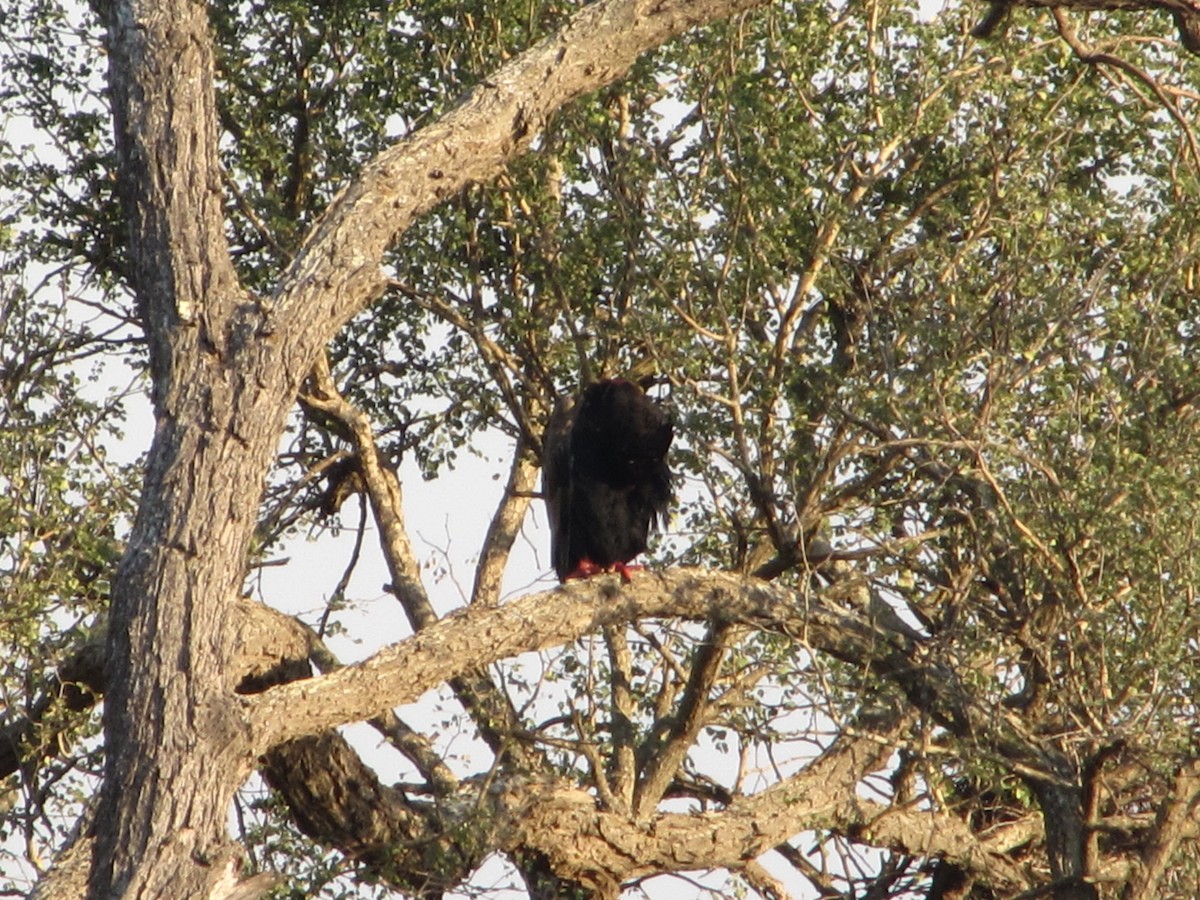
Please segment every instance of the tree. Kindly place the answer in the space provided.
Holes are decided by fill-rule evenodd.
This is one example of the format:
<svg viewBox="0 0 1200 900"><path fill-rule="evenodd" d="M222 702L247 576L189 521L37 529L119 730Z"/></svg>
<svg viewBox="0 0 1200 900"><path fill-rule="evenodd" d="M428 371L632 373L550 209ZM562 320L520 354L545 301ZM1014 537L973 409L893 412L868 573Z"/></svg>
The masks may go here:
<svg viewBox="0 0 1200 900"><path fill-rule="evenodd" d="M1163 21L1065 8L1013 12L994 46L970 39L975 9L923 23L906 4L764 6L756 0L447 5L113 2L86 13L49 4L4 10L9 56L29 78L5 100L56 139L61 164L6 147L13 269L3 294L13 362L3 368L8 511L2 548L16 651L5 673L8 768L26 797L12 819L36 845L75 760L103 758L102 784L38 896L251 897L269 890L282 841L309 841L287 867L335 893L323 850L340 851L334 874L420 897L462 886L489 854L504 854L532 896L605 896L655 874L726 868L764 896L784 891L760 859L769 852L822 896L1193 896L1200 873L1195 809L1200 779L1194 736L1197 274L1195 64L1186 54L1192 6L1144 4ZM680 509L655 571L503 597L503 577L536 493L543 427L556 396L593 376L633 370L661 375L676 419ZM247 595L248 573L299 529L329 527L354 495L364 499L358 542L373 529L412 634L356 665L338 667L314 632ZM405 520L398 466L412 460L436 478L491 439L504 439L510 466L462 610L440 616ZM156 423L133 520L128 523L94 435L117 422L75 388L81 354L125 353L129 327L138 329ZM485 768L457 773L435 738L394 711L442 684L488 750ZM118 324L99 333L52 316L23 259L60 264ZM391 785L336 728L368 719L402 755L415 783ZM229 806L256 769L275 792L258 841L229 835ZM105 34L110 143L90 93L89 47L61 36ZM97 694L103 694L102 744L77 735ZM514 659L544 649L535 677Z"/></svg>

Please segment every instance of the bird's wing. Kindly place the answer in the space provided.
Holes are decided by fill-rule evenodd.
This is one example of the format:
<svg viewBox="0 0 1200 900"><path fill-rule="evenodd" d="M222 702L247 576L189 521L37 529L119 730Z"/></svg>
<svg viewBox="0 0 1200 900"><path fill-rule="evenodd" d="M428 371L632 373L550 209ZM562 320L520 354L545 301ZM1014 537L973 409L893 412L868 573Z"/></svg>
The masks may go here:
<svg viewBox="0 0 1200 900"><path fill-rule="evenodd" d="M543 491L551 532L551 553L553 566L561 578L565 569L569 569L568 553L569 537L565 532L569 527L570 518L568 512L571 500L571 472L570 437L575 415L575 397L565 396L559 399L549 420L543 438Z"/></svg>

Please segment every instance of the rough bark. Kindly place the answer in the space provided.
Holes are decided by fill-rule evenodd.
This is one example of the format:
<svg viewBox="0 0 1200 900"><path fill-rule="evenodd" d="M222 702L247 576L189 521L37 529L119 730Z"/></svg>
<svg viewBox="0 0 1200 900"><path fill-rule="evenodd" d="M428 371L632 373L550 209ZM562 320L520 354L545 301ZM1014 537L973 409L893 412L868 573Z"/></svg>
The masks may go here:
<svg viewBox="0 0 1200 900"><path fill-rule="evenodd" d="M311 641L306 630L291 618L253 601L241 599L232 607L227 638L232 650L231 672L236 673L238 691L256 691L290 678L304 677L311 672L306 661ZM95 845L95 835L90 810L81 822L76 836L66 851L56 860L54 868L39 884L33 896L42 900L66 900L86 896L88 873ZM106 650L90 643L81 650L81 658L64 666L63 672L73 672L86 665L95 677L89 696L94 701L105 692L104 671Z"/></svg>
<svg viewBox="0 0 1200 900"><path fill-rule="evenodd" d="M505 658L526 649L561 644L582 635L646 618L677 617L750 625L790 635L804 634L808 646L867 667L903 688L916 708L964 736L1004 751L1013 769L1034 783L1042 803L1055 896L1090 897L1081 793L1057 760L970 699L957 674L929 658L929 650L903 630L890 629L869 615L831 602L841 594L852 595L858 589L852 582L830 590L828 598L802 594L749 578L683 570L639 575L631 586L612 578L560 588L494 609L474 609L449 618L365 662L316 683L286 685L244 701L273 709L296 708L303 696L306 711L329 710L335 717L326 721L304 722L256 712L250 718L304 731L335 725L351 704L364 700L353 718L367 717L375 704L403 702L448 679L471 662ZM682 848L682 834L668 841L677 857L667 858L632 833L618 841L611 835L629 817L600 810L590 793L586 807L601 818L586 827L558 806L543 820L540 802L523 814L509 810L498 819L533 823L512 849L546 862L551 870L604 896L616 882L652 871L673 871L705 864ZM971 863L966 867L992 885L1012 886L1022 880L1015 867L984 851L967 827L947 828L943 823L937 849L926 845L924 851ZM871 834L873 842L914 850L913 839L904 829L892 833L878 823L894 824L906 816L879 808L879 817L843 814L834 817L854 834ZM751 833L770 834L776 843L789 835L770 832L771 810L767 792L755 799ZM600 834L591 864L577 869L555 855L568 846L580 866L580 833ZM800 819L789 820L794 827L830 827L792 795L787 802ZM743 866L747 861L709 852L707 865ZM654 861L646 872L614 862L626 858ZM830 801L854 794L846 785L824 796ZM719 826L738 834L730 809ZM664 835L668 820L655 817L654 835ZM815 796L812 785L826 782L806 782L806 797ZM611 857L600 852L603 844L614 844ZM643 821L655 811L650 805L636 821ZM983 852L988 864L971 856Z"/></svg>
<svg viewBox="0 0 1200 900"><path fill-rule="evenodd" d="M297 386L328 337L382 290L381 255L416 216L475 180L488 179L529 143L550 113L574 97L618 78L642 52L697 24L757 5L761 0L651 3L615 0L586 7L558 34L514 60L438 122L373 159L335 201L310 236L268 307L249 300L238 285L226 247L215 113L214 64L205 5L183 0L116 0L105 7L120 191L129 225L133 286L148 339L157 425L138 516L114 582L105 710L106 772L96 823L97 843L90 889L91 897L214 896L229 889L237 861L223 834L226 804L254 760L244 721L232 714L227 613L238 595L263 480Z"/></svg>
<svg viewBox="0 0 1200 900"><path fill-rule="evenodd" d="M238 697L243 718L259 753L285 741L370 717L387 708L406 703L464 671L533 650L561 645L611 625L622 625L644 619L676 617L701 621L736 622L791 635L804 635L808 643L844 660L874 666L879 672L904 681L924 698L926 710L945 716L944 709L967 718L984 733L1003 730L1003 723L991 723L990 711L969 709L951 674L919 662L921 652L907 636L886 630L858 613L784 587L745 577L701 570L677 569L638 574L629 586L613 575L530 595L497 608L477 608L460 611L361 662L318 679L283 685L253 696Z"/></svg>
<svg viewBox="0 0 1200 900"><path fill-rule="evenodd" d="M273 369L268 392L251 360L262 351L252 338L255 310L245 302L228 256L219 176L212 52L205 5L180 2L114 4L108 8L110 77L122 200L129 225L133 281L150 351L152 391L157 421L137 520L113 585L105 713L106 775L95 823L97 842L90 892L93 897L207 896L230 879L232 854L223 836L226 802L250 768L246 739L227 710L232 646L225 639L230 606L237 598L262 483L285 412L286 372Z"/></svg>
<svg viewBox="0 0 1200 900"><path fill-rule="evenodd" d="M268 783L283 795L301 831L361 864L363 877L381 879L413 895L444 891L460 884L480 862L488 847L470 837L476 833L465 816L457 816L429 802L414 802L402 791L380 782L375 774L336 731L284 743L266 756L262 772Z"/></svg>
<svg viewBox="0 0 1200 900"><path fill-rule="evenodd" d="M615 884L655 873L687 871L717 866L740 870L774 846L804 830L832 828L862 836L878 844L922 855L945 855L982 874L999 890L1013 892L1029 884L1021 868L1005 858L1013 833L983 843L954 817L886 807L855 796L854 786L861 777L887 758L874 738L849 739L810 768L757 796L737 798L726 811L692 814L660 813L642 822L597 810L594 798L587 792L565 787L530 792L527 785L512 793L520 806L501 819L515 829L505 836L505 846L543 850L557 875L571 877L604 895Z"/></svg>
<svg viewBox="0 0 1200 900"><path fill-rule="evenodd" d="M304 243L275 296L272 320L319 331L316 346L323 345L330 332L382 292L387 282L378 264L384 250L420 215L470 184L493 178L510 158L527 148L553 112L576 97L619 79L642 53L695 26L764 5L768 0L608 0L584 7L557 34L542 41L501 68L469 93L446 115L379 154L362 168L360 175L337 196ZM298 315L319 310L323 315Z"/></svg>
<svg viewBox="0 0 1200 900"><path fill-rule="evenodd" d="M1073 781L1069 772L1063 771L1061 781L1034 780L1033 784L1046 822L1046 849L1052 877L1052 896L1058 900L1095 900L1099 896L1096 887L1086 879L1095 873L1088 871L1085 849L1087 836L1083 813L1082 792Z"/></svg>
<svg viewBox="0 0 1200 900"><path fill-rule="evenodd" d="M1164 798L1157 813L1152 835L1142 855L1142 864L1128 883L1122 895L1122 900L1148 900L1159 895L1160 886L1169 871L1173 855L1180 842L1194 831L1192 819L1200 791L1200 760L1192 759L1181 765L1175 774L1170 794Z"/></svg>
<svg viewBox="0 0 1200 900"><path fill-rule="evenodd" d="M514 772L446 786L437 797L421 800L383 784L336 733L295 739L268 752L263 770L288 801L301 827L311 836L361 862L363 874L415 893L444 891L461 882L483 855L499 850L524 863L529 873L605 895L614 885L645 874L721 865L736 869L800 831L828 829L904 853L944 860L979 884L1004 894L1030 887L1030 874L1010 855L1015 848L1044 841L1055 858L1050 893L1065 896L1091 888L1079 878L1084 830L1079 797L1072 799L1066 772L1053 794L1066 804L1043 800L1044 816L988 825L986 837L951 813L876 803L857 796L853 785L879 766L895 742L895 722L863 720L806 769L765 792L728 801L723 809L700 816L671 814L652 809L636 819L596 802L596 797L573 784ZM901 648L918 655L922 647L824 601L753 580L709 572L640 573L631 586L607 578L539 594L498 609L472 611L435 627L483 645L482 635L529 628L535 645L547 627L557 628L559 605L587 623L621 602L619 616L639 617L668 608L698 616L717 611L787 633L807 623L808 646L869 661L872 651L886 658ZM236 661L240 691L281 691L279 684L303 692L321 691L326 680L308 677L309 636L299 625L259 604L245 601L234 606ZM1144 850L1145 877L1130 883L1136 886L1160 877L1177 841L1196 830L1189 817L1195 794L1193 767L1183 769ZM59 898L74 897L66 864L38 895ZM413 694L422 691L423 666L396 666L396 686L418 678ZM399 656L421 648L412 638L396 647ZM1110 863L1102 874L1120 878ZM463 669L475 661L459 657Z"/></svg>
<svg viewBox="0 0 1200 900"><path fill-rule="evenodd" d="M237 854L223 833L228 798L262 751L377 712L459 672L455 655L478 662L481 646L498 658L644 615L686 615L782 628L822 629L834 653L868 653L877 668L950 728L988 733L987 717L941 683L944 673L916 656L910 639L883 633L860 618L819 610L793 612L782 595L691 580L687 599L670 583L590 605L574 588L555 594L556 605L586 618L576 622L520 604L434 625L400 649L318 680L273 688L257 698L235 697L234 649L229 638L263 480L296 389L330 336L384 289L380 257L417 216L471 183L492 177L531 141L551 113L575 97L620 78L641 52L701 23L757 6L765 0L606 0L581 9L563 29L502 68L441 119L368 162L314 228L269 302L257 303L240 289L226 247L207 7L189 0L118 0L104 5L120 190L129 222L133 285L148 338L157 422L139 512L114 585L106 674L105 734L107 755L89 894L92 898L230 896L236 889ZM1098 0L1075 7L1160 8L1191 16L1190 5ZM1004 734L1009 749L1027 750L1018 736ZM521 626L529 626L537 641L522 640Z"/></svg>

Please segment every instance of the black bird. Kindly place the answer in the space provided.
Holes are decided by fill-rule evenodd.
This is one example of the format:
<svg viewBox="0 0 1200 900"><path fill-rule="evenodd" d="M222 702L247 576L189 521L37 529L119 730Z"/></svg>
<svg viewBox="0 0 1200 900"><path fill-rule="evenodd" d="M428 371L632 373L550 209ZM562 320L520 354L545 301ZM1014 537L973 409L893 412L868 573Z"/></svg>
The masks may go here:
<svg viewBox="0 0 1200 900"><path fill-rule="evenodd" d="M616 571L629 582L629 562L646 550L650 526L666 522L671 495L671 476L665 457L674 434L668 415L635 384L623 379L604 379L587 387L576 404L573 398L560 401L545 432L543 485L552 532L552 559L559 581Z"/></svg>

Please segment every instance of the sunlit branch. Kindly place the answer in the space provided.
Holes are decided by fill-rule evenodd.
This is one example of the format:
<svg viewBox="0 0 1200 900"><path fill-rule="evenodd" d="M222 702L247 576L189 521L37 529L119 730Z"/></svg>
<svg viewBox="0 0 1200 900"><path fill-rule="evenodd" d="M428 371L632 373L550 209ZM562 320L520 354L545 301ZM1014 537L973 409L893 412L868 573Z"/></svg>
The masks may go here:
<svg viewBox="0 0 1200 900"><path fill-rule="evenodd" d="M669 723L658 722L639 751L640 762L634 812L636 816L645 817L657 806L709 717L712 692L730 643L736 639L737 631L730 623L717 623L709 626L705 639L699 645L684 692ZM665 733L660 735L660 729L665 725Z"/></svg>
<svg viewBox="0 0 1200 900"><path fill-rule="evenodd" d="M613 744L611 759L611 781L617 811L630 812L633 806L636 775L634 748L635 731L633 723L632 666L630 650L624 629L619 627L604 627L603 633L610 663L611 721Z"/></svg>
<svg viewBox="0 0 1200 900"><path fill-rule="evenodd" d="M395 471L384 463L376 445L370 419L341 396L333 382L326 358L323 354L312 372L312 387L305 401L342 422L352 434L366 489L380 534L381 545L392 581L392 587L415 631L431 628L438 620L420 578L420 570L403 518L402 489ZM518 730L518 717L509 700L488 677L482 665L466 665L448 680L476 722L482 736L496 754L504 752L520 757L528 751L508 737ZM385 712L387 707L380 707L372 716Z"/></svg>
<svg viewBox="0 0 1200 900"><path fill-rule="evenodd" d="M527 442L523 437L518 437L514 451L512 462L503 495L490 521L476 568L471 597L471 604L494 605L500 601L500 590L505 567L529 507L539 468L531 460Z"/></svg>
<svg viewBox="0 0 1200 900"><path fill-rule="evenodd" d="M1065 10L1055 5L1052 11L1059 33L1081 61L1093 65L1106 65L1117 69L1149 88L1162 106L1177 123L1186 139L1194 167L1200 172L1200 147L1190 123L1159 83L1141 68L1118 56L1093 48L1080 39Z"/></svg>

